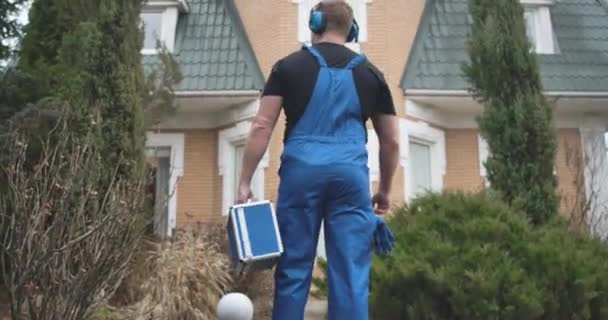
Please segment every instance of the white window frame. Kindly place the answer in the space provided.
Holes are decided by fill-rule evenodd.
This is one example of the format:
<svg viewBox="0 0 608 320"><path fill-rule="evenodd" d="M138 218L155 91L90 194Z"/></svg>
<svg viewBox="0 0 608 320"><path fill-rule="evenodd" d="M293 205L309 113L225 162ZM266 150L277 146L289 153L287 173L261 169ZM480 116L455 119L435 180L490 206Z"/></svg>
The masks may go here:
<svg viewBox="0 0 608 320"><path fill-rule="evenodd" d="M345 45L355 52L360 53L361 51L360 43L366 42L368 39L368 15L367 8L368 4L372 2L372 0L347 0L351 5L356 20L360 28L359 37L359 43L348 43ZM311 8L321 0L290 0L294 3L298 3L298 42L302 44L309 45L311 44L311 32L308 26L309 16Z"/></svg>
<svg viewBox="0 0 608 320"><path fill-rule="evenodd" d="M235 193L235 187L233 183L237 177L235 177L236 173L233 165L236 154L236 147L245 144L248 137L251 126L251 121L242 121L231 127L220 131L218 138L218 162L219 174L222 178L222 216L226 216L231 205L234 205ZM267 149L258 166L254 174L251 187L254 195L257 199L261 200L265 199L264 189L265 185L265 170L269 165L269 153Z"/></svg>
<svg viewBox="0 0 608 320"><path fill-rule="evenodd" d="M176 227L177 207L177 189L178 179L184 175L184 152L185 138L183 133L156 133L148 132L146 138L146 148L170 148L170 162L169 189L167 235L171 236Z"/></svg>
<svg viewBox="0 0 608 320"><path fill-rule="evenodd" d="M160 33L158 40L166 47L169 52L174 52L177 21L180 12L187 12L189 9L185 0L169 0L165 1L151 0L145 3L142 13L157 13L161 14ZM141 54L146 55L153 55L158 53L158 49L142 48Z"/></svg>
<svg viewBox="0 0 608 320"><path fill-rule="evenodd" d="M534 30L530 30L534 35L535 43L532 44L536 53L541 54L554 54L558 53L558 48L553 26L551 15L551 8L554 3L554 0L521 0L521 2L524 7L525 11L524 15L530 17L533 21Z"/></svg>
<svg viewBox="0 0 608 320"><path fill-rule="evenodd" d="M487 160L489 156L489 149L487 141L480 135L482 134L478 134L478 155L479 161L480 175L484 181L486 187L490 186L489 185L489 181L487 175L487 169L485 165L485 163Z"/></svg>
<svg viewBox="0 0 608 320"><path fill-rule="evenodd" d="M412 168L409 164L410 155L409 154L409 143L414 142L430 146L431 158L431 182L432 192L442 192L444 184L444 178L446 171L446 152L445 131L432 127L424 122L405 119L401 119L402 123L402 134L405 133L405 140L407 143L400 148L405 152L405 157L407 165L407 175L405 179L405 195L406 203L410 203L414 196L412 192L411 179L410 180Z"/></svg>
<svg viewBox="0 0 608 320"><path fill-rule="evenodd" d="M378 182L380 179L379 153L379 142L378 137L374 129L367 129L368 140L366 146L368 154L368 165L369 173L370 191L373 192L372 187L374 182Z"/></svg>

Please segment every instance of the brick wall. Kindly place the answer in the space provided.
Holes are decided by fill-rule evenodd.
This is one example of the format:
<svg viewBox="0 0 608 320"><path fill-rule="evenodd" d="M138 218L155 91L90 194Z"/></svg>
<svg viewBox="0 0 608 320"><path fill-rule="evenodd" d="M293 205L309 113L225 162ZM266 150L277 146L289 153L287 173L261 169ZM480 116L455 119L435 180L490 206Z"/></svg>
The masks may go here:
<svg viewBox="0 0 608 320"><path fill-rule="evenodd" d="M363 52L384 74L389 84L398 114L405 118L404 97L399 85L424 4L424 0L375 0L368 4L368 41L361 46ZM208 222L221 220L222 181L217 168L217 138L218 130L193 130L186 133L185 176L180 180L178 198L178 226L199 221ZM289 0L236 0L236 5L263 73L267 77L275 61L298 49L300 45L297 41L297 4ZM476 190L482 187L483 181L480 176L477 141L477 129L446 129L446 152L447 162L444 184L446 189ZM560 143L560 150L558 154L557 169L560 176L560 190L565 202L571 202L576 193L574 183L575 171L567 166L563 146L565 142L580 147L580 137L576 129L564 129L559 131ZM265 190L266 198L276 200L279 179L277 173L279 169L285 118L282 113L270 144L270 163L265 172ZM394 180L393 191L393 200L396 206L404 201L405 178L403 167L399 166ZM390 41L398 36L399 41ZM407 144L403 143L402 147L407 149Z"/></svg>
<svg viewBox="0 0 608 320"><path fill-rule="evenodd" d="M478 140L478 129L449 129L445 130L446 136L446 174L444 178L444 186L446 190L452 190L457 189L462 190L473 191L478 190L483 187L483 180L480 174Z"/></svg>
<svg viewBox="0 0 608 320"><path fill-rule="evenodd" d="M184 167L184 176L178 181L177 222L177 228L201 222L218 222L221 218L222 182L218 172L217 160L218 154L218 130L189 130L184 132L185 136Z"/></svg>

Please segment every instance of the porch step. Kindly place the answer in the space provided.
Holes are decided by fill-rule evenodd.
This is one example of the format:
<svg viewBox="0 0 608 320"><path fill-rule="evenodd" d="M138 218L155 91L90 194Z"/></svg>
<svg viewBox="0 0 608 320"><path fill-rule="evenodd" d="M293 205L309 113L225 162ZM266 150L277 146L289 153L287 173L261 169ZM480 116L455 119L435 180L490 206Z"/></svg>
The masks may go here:
<svg viewBox="0 0 608 320"><path fill-rule="evenodd" d="M305 320L325 320L327 312L327 301L310 298L307 304L306 309L305 316Z"/></svg>

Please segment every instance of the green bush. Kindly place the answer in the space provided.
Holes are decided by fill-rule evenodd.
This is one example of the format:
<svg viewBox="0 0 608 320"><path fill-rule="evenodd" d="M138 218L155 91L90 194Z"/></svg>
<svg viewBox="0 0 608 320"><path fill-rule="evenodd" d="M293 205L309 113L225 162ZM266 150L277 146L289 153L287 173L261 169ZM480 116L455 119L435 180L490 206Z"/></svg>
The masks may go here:
<svg viewBox="0 0 608 320"><path fill-rule="evenodd" d="M318 299L327 299L328 295L327 267L327 261L324 259L319 257L317 260L318 269L322 274L322 276L313 276L312 281L313 289L312 287L311 294L312 296Z"/></svg>
<svg viewBox="0 0 608 320"><path fill-rule="evenodd" d="M464 319L469 320L505 319L532 320L608 319L608 249L604 243L570 230L568 224L558 218L542 227L532 228L524 213L513 212L495 196L488 194L445 193L428 195L413 202L410 207L397 210L387 222L398 239L391 255L374 259L371 277L370 307L373 319L408 320Z"/></svg>

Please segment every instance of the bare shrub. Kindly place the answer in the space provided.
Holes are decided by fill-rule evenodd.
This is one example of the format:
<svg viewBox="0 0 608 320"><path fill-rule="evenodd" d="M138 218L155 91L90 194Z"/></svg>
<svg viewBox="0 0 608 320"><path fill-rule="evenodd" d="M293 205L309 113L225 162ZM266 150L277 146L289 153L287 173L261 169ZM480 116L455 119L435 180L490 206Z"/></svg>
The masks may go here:
<svg viewBox="0 0 608 320"><path fill-rule="evenodd" d="M605 182L608 177L608 167L605 143L603 137L598 135L595 136L583 134L585 143L581 148L574 147L566 143L564 146L566 157L566 166L575 173L574 181L575 189L575 194L568 204L572 212L570 213L572 221L575 225L588 231L593 235L602 239L608 239L608 203L606 197L608 193L608 184Z"/></svg>
<svg viewBox="0 0 608 320"><path fill-rule="evenodd" d="M143 178L126 181L119 179L116 174L108 176L102 164L104 155L98 151L94 133L98 128L91 123L89 136L79 137L72 135L66 121L60 118L50 132L39 135L41 141L33 141L24 130L10 130L2 139L3 156L0 166L4 185L0 197L0 266L3 280L9 296L12 319L55 320L77 320L89 318L97 307L110 297L125 275L129 263L143 231L142 196ZM34 122L40 119L29 119Z"/></svg>

